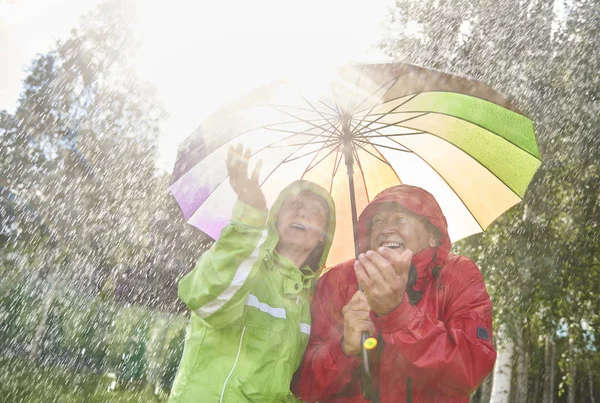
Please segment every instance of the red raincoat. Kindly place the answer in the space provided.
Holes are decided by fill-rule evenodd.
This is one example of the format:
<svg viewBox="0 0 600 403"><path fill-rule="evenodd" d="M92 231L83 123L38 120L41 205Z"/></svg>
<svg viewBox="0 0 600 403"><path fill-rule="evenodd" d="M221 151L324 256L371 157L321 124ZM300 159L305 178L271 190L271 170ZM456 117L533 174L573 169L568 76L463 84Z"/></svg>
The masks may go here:
<svg viewBox="0 0 600 403"><path fill-rule="evenodd" d="M422 189L406 185L400 185L380 193L359 217L359 239L361 252L367 251L369 240L371 219L379 203L393 201L428 220L442 232L439 247L425 249L412 257L418 276L409 295L405 293L402 303L388 315L379 318L371 311L371 316L379 341L376 353L372 352L370 360L379 403L398 402L469 402L469 396L493 369L496 355L492 342L492 305L479 269L471 259L449 253L451 245L448 237L446 220L433 196ZM357 356L345 357L340 346L344 324L342 309L349 301L358 288L353 266L354 259L335 266L318 281L312 305L312 328L308 346L301 366L294 378L292 389L296 396L308 402L363 402L360 381L362 362Z"/></svg>

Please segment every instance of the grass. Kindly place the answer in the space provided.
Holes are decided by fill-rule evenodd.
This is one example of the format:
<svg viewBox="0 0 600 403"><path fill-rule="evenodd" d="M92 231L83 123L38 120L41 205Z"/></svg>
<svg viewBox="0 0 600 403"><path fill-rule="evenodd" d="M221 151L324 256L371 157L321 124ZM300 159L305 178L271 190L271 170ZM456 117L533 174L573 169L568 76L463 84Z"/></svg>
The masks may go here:
<svg viewBox="0 0 600 403"><path fill-rule="evenodd" d="M110 375L101 375L89 372L73 372L67 368L46 366L39 363L21 359L9 359L1 358L0 364L0 402L22 403L49 402L69 403L74 402L117 402L121 403L166 402L168 395L160 390L156 396L153 392L153 386L147 382L142 385L127 388L111 385L115 378Z"/></svg>

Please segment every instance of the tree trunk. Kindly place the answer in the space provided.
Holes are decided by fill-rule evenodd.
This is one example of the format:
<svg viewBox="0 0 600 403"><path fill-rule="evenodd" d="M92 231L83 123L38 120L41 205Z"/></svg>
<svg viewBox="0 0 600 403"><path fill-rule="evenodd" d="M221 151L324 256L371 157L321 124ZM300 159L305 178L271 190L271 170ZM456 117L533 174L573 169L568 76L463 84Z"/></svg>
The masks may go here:
<svg viewBox="0 0 600 403"><path fill-rule="evenodd" d="M501 326L498 332L499 347L498 350L498 356L495 364L493 376L493 383L490 403L508 403L510 396L512 365L514 350L514 344L512 340L505 337L505 326Z"/></svg>
<svg viewBox="0 0 600 403"><path fill-rule="evenodd" d="M527 401L528 377L528 371L529 367L528 358L528 354L525 342L523 332L518 330L517 335L517 349L518 353L517 374L517 379L516 402L523 402Z"/></svg>
<svg viewBox="0 0 600 403"><path fill-rule="evenodd" d="M548 336L546 336L545 344L544 363L543 384L544 386L542 403L547 403L551 402L553 376L551 376L553 370L551 362L551 346L552 342Z"/></svg>
<svg viewBox="0 0 600 403"><path fill-rule="evenodd" d="M491 373L484 381L482 385L481 392L480 403L490 403L491 396L492 382L493 378Z"/></svg>
<svg viewBox="0 0 600 403"><path fill-rule="evenodd" d="M539 398L540 380L542 376L541 372L540 370L535 378L532 403L537 403L539 402Z"/></svg>
<svg viewBox="0 0 600 403"><path fill-rule="evenodd" d="M555 389L555 376L556 354L556 345L554 341L551 341L551 345L550 368L550 377L549 375L550 383L550 387L549 391L550 391L548 403L554 403L555 397L554 393Z"/></svg>
<svg viewBox="0 0 600 403"><path fill-rule="evenodd" d="M567 400L568 403L575 403L576 395L576 372L574 344L572 337L569 340L569 376L568 378L569 384Z"/></svg>
<svg viewBox="0 0 600 403"><path fill-rule="evenodd" d="M593 376L590 365L588 363L588 371L589 387L591 402L592 403L596 403L594 395L593 378Z"/></svg>

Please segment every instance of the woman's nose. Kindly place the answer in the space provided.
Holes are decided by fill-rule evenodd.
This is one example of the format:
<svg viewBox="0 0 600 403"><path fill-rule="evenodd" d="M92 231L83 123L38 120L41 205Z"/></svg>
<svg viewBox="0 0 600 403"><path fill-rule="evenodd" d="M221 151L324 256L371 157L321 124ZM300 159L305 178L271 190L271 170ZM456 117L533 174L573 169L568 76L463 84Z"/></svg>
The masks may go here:
<svg viewBox="0 0 600 403"><path fill-rule="evenodd" d="M306 208L304 206L300 206L296 212L298 216L302 217L306 217Z"/></svg>

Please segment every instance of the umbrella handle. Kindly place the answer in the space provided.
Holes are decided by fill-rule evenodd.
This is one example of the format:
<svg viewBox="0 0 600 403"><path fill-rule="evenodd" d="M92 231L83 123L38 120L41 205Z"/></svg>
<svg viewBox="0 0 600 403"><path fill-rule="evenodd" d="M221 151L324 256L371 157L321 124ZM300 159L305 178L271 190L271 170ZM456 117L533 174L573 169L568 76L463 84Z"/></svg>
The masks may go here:
<svg viewBox="0 0 600 403"><path fill-rule="evenodd" d="M368 332L363 332L361 337L362 351L363 363L363 367L361 373L361 379L362 395L364 399L370 401L373 397L374 386L373 381L373 375L370 370L368 355L368 350L365 346L365 342L370 338Z"/></svg>

